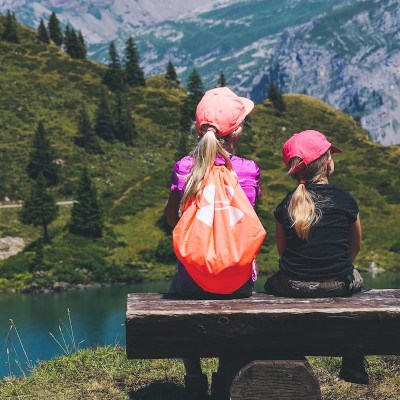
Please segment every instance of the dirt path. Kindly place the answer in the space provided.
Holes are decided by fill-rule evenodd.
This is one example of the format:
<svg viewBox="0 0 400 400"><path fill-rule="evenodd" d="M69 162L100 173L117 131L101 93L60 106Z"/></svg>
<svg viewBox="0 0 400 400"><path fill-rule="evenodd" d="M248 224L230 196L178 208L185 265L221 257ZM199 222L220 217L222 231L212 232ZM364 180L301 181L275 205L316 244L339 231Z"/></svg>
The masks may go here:
<svg viewBox="0 0 400 400"><path fill-rule="evenodd" d="M17 208L22 207L22 202L17 202L9 204L2 203L4 204L0 204L0 209L5 208ZM65 205L69 205L73 204L74 201L72 200L68 200L70 201L60 201L55 204L60 205L62 206Z"/></svg>

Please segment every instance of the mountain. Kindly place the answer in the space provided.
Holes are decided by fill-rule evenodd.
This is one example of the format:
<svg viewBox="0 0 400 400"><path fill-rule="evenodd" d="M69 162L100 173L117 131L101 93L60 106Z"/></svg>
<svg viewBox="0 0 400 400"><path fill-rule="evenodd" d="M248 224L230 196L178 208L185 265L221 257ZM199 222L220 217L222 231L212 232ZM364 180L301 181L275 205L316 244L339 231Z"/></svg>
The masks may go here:
<svg viewBox="0 0 400 400"><path fill-rule="evenodd" d="M65 24L69 23L76 28L80 29L91 45L107 43L119 37L124 38L136 33L138 27L147 26L167 20L174 19L177 15L181 16L196 10L196 12L222 5L229 2L228 0L193 0L189 2L184 0L170 0L166 3L155 0L142 0L138 1L122 0L92 0L88 1L76 0L69 1L61 0L0 0L0 12L9 9L15 11L19 20L28 26L37 27L41 18L46 18L55 10L61 22Z"/></svg>
<svg viewBox="0 0 400 400"><path fill-rule="evenodd" d="M286 30L278 39L274 47L267 52L267 61L261 66L258 81L253 87L252 96L260 99L264 97L266 83L272 79L279 80L285 91L311 94L342 110L360 117L363 125L369 130L373 139L387 145L400 142L400 123L398 98L400 94L399 68L400 62L400 3L396 1L365 1L333 7L332 10L293 30Z"/></svg>
<svg viewBox="0 0 400 400"><path fill-rule="evenodd" d="M85 283L168 277L175 271L169 230L163 218L163 208L168 195L169 177L178 146L180 111L186 92L183 88L160 75L146 78L146 87L129 88L123 95L139 134L132 146L119 142L109 143L101 140L103 154L89 154L75 144L78 116L84 104L92 120L105 87L101 82L106 66L94 62L72 59L53 44L46 45L38 41L35 30L19 25L20 44L0 41L0 196L20 201L29 191L29 182L26 171L32 140L38 121L42 121L57 155L61 170L61 183L52 190L57 200L73 199L82 167L86 165L97 189L104 213L105 227L103 239L92 239L70 234L68 230L70 206L61 207L59 218L48 227L53 244L45 246L43 268L32 272L32 262L41 229L23 225L19 222L17 209L2 209L0 213L0 236L23 237L28 244L22 253L0 262L0 288L54 287L55 282ZM387 269L400 267L400 203L400 146L384 146L370 141L366 130L352 117L311 96L300 94L285 94L286 111L280 116L267 100L256 106L249 119L237 153L253 159L261 166L263 198L257 208L268 235L258 259L261 272L269 272L277 269L272 210L293 186L284 170L281 155L281 146L291 133L310 127L322 131L345 152L335 156L336 171L331 181L351 193L358 200L364 230L363 249L357 261L358 268L365 269L373 262ZM114 95L109 93L111 103L115 102ZM0 16L0 31L4 20Z"/></svg>
<svg viewBox="0 0 400 400"><path fill-rule="evenodd" d="M277 2L264 0L220 1L190 1L176 0L168 2L115 0L102 1L22 0L0 0L0 9L10 8L16 11L18 18L29 25L36 26L40 17L46 16L54 9L62 21L82 30L89 44L91 58L106 62L109 41L116 39L120 48L128 36L134 35L138 43L147 77L164 72L167 62L171 59L184 81L194 66L198 69L207 87L215 87L220 71L224 71L230 86L259 103L265 99L269 81L276 81L284 93L307 93L360 118L364 127L369 130L372 139L387 145L400 143L400 104L397 100L400 94L399 71L400 3L396 0L284 0Z"/></svg>
<svg viewBox="0 0 400 400"><path fill-rule="evenodd" d="M209 86L215 85L219 72L223 70L229 84L244 93L248 93L257 103L265 98L269 81L276 81L282 91L289 93L307 93L360 118L364 127L370 131L372 139L388 145L400 142L400 106L397 100L400 94L399 71L400 3L395 0L339 1L335 0L313 1L286 0L279 2L253 1L241 2L189 18L162 23L148 28L138 37L148 74L159 72L168 58L172 58L183 75L195 65Z"/></svg>

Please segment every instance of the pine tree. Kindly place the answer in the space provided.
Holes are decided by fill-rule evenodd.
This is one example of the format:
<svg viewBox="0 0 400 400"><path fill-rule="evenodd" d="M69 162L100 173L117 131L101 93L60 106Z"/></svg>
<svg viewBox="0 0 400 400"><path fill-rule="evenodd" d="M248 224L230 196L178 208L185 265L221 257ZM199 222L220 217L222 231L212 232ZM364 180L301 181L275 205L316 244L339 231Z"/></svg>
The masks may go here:
<svg viewBox="0 0 400 400"><path fill-rule="evenodd" d="M176 71L173 64L172 65L171 59L168 63L166 71L165 78L170 81L173 82L179 83L179 82Z"/></svg>
<svg viewBox="0 0 400 400"><path fill-rule="evenodd" d="M219 87L223 87L227 85L227 84L223 71L221 71L218 81L218 85Z"/></svg>
<svg viewBox="0 0 400 400"><path fill-rule="evenodd" d="M7 148L0 150L0 198L9 197L12 192L13 184L15 181L11 175L9 171L13 169L13 164L15 161L13 155L11 155Z"/></svg>
<svg viewBox="0 0 400 400"><path fill-rule="evenodd" d="M20 214L20 219L23 224L32 225L36 227L41 226L43 231L42 238L44 243L49 243L50 239L48 233L48 225L56 219L58 212L58 208L52 195L48 191L46 187L46 181L42 175L39 175L34 182L33 180L29 197L24 202Z"/></svg>
<svg viewBox="0 0 400 400"><path fill-rule="evenodd" d="M46 27L42 18L40 21L38 28L38 38L41 42L46 43L50 43L49 35Z"/></svg>
<svg viewBox="0 0 400 400"><path fill-rule="evenodd" d="M118 91L123 90L124 86L124 78L119 56L114 42L111 42L109 46L109 68L106 72L103 78L103 83L107 85L111 91Z"/></svg>
<svg viewBox="0 0 400 400"><path fill-rule="evenodd" d="M13 15L10 10L8 10L5 17L4 28L4 30L1 36L3 40L15 43L19 43L19 39L18 35L16 18L14 13Z"/></svg>
<svg viewBox="0 0 400 400"><path fill-rule="evenodd" d="M71 36L71 29L70 25L67 25L65 28L63 39L63 46L65 51L67 52L67 50L70 46Z"/></svg>
<svg viewBox="0 0 400 400"><path fill-rule="evenodd" d="M86 59L87 50L86 49L86 45L83 37L81 32L77 33L75 29L67 25L64 36L64 48L67 53L73 58L80 59Z"/></svg>
<svg viewBox="0 0 400 400"><path fill-rule="evenodd" d="M268 88L268 98L271 102L273 105L277 98L277 96L278 90L273 82L270 82Z"/></svg>
<svg viewBox="0 0 400 400"><path fill-rule="evenodd" d="M278 96L277 100L274 105L277 110L281 116L286 109L286 105L285 103L281 92L278 92Z"/></svg>
<svg viewBox="0 0 400 400"><path fill-rule="evenodd" d="M125 43L125 52L124 50L125 59L124 70L126 83L130 86L145 86L145 82L143 69L139 66L139 56L137 48L134 40L131 36Z"/></svg>
<svg viewBox="0 0 400 400"><path fill-rule="evenodd" d="M66 52L67 46L68 48L68 43L70 39L70 35L71 31L70 25L67 25L65 28L63 36L63 47Z"/></svg>
<svg viewBox="0 0 400 400"><path fill-rule="evenodd" d="M59 47L61 47L63 43L64 38L61 30L60 23L55 13L54 10L50 16L48 24L48 30L50 39Z"/></svg>
<svg viewBox="0 0 400 400"><path fill-rule="evenodd" d="M70 29L70 34L68 44L69 44L69 48L66 49L66 52L73 58L78 58L78 53L79 51L78 46L79 48L78 37L76 32L77 31L73 28Z"/></svg>
<svg viewBox="0 0 400 400"><path fill-rule="evenodd" d="M137 135L136 128L133 120L131 116L130 109L126 105L123 98L121 93L119 91L116 96L115 113L115 124L114 133L116 139L125 143L132 146Z"/></svg>
<svg viewBox="0 0 400 400"><path fill-rule="evenodd" d="M36 132L33 139L33 143L27 170L28 175L31 179L35 180L42 176L45 187L50 187L56 185L59 180L59 166L54 162L55 158L54 150L52 148L46 132L43 123L39 122Z"/></svg>
<svg viewBox="0 0 400 400"><path fill-rule="evenodd" d="M102 237L103 223L101 211L98 203L96 190L91 181L86 166L82 171L74 203L71 212L70 232L79 235L91 237Z"/></svg>
<svg viewBox="0 0 400 400"><path fill-rule="evenodd" d="M78 120L78 135L75 139L75 143L79 146L84 148L87 152L92 153L102 153L102 149L97 136L95 135L90 118L85 107L83 106L80 113Z"/></svg>
<svg viewBox="0 0 400 400"><path fill-rule="evenodd" d="M194 68L188 79L187 92L188 94L182 106L181 113L180 125L181 129L186 132L190 127L195 118L195 113L197 105L201 99L204 93L202 80L196 69Z"/></svg>
<svg viewBox="0 0 400 400"><path fill-rule="evenodd" d="M86 44L81 31L79 31L77 39L77 50L76 54L78 59L80 59L85 60L87 56L87 49Z"/></svg>
<svg viewBox="0 0 400 400"><path fill-rule="evenodd" d="M43 239L39 239L36 241L35 250L35 254L30 265L30 272L34 272L33 271L42 269L44 265L44 252Z"/></svg>
<svg viewBox="0 0 400 400"><path fill-rule="evenodd" d="M69 25L67 25L65 29L64 36L64 42L63 40L64 49L68 55L69 54L72 57L74 53L74 49L73 36L72 31L73 33L73 28Z"/></svg>
<svg viewBox="0 0 400 400"><path fill-rule="evenodd" d="M278 115L280 115L286 110L286 106L284 102L283 97L281 93L273 82L270 82L268 89L268 98L271 102L274 108L278 111Z"/></svg>
<svg viewBox="0 0 400 400"><path fill-rule="evenodd" d="M190 150L189 147L189 136L187 132L183 131L179 133L179 138L177 148L175 155L175 159L180 159L188 155Z"/></svg>
<svg viewBox="0 0 400 400"><path fill-rule="evenodd" d="M113 116L111 110L106 92L103 91L99 103L95 117L95 132L97 136L107 141L112 142L114 139L114 132L115 128Z"/></svg>
<svg viewBox="0 0 400 400"><path fill-rule="evenodd" d="M195 68L194 67L191 74L188 79L188 83L187 90L189 96L192 97L196 104L200 101L204 94L203 84L200 76Z"/></svg>

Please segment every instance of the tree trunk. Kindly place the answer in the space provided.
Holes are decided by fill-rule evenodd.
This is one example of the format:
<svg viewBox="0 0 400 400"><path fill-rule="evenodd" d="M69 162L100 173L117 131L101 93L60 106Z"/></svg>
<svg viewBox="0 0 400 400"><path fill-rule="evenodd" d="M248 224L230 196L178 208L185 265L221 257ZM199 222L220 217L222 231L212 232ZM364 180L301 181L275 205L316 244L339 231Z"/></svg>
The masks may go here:
<svg viewBox="0 0 400 400"><path fill-rule="evenodd" d="M50 239L48 233L48 228L46 223L43 223L43 243L47 243L48 244L50 243Z"/></svg>

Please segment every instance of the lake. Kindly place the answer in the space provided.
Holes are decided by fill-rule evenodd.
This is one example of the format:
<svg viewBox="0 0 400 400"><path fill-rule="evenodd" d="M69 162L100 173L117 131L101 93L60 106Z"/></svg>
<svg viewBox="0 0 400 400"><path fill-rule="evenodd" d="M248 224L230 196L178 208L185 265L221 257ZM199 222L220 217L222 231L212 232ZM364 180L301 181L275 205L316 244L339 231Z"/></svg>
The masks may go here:
<svg viewBox="0 0 400 400"><path fill-rule="evenodd" d="M29 359L34 365L38 360L46 360L64 354L63 349L67 347L72 348L73 340L69 334L70 326L68 314L69 308L75 343L80 348L95 347L99 345L125 345L125 331L124 327L126 300L127 293L160 292L167 292L169 285L168 280L159 282L150 282L124 286L116 286L90 290L43 294L20 294L4 293L0 295L0 379L11 374L17 376L22 374L21 369L27 371L26 360L18 338L18 334ZM377 275L374 279L370 273L363 273L365 288L400 288L400 272L386 272ZM262 291L262 286L266 278L261 276L256 285L256 291ZM13 329L9 336L10 340L6 340L10 327L9 319L13 320L17 330ZM22 368L17 366L18 360Z"/></svg>

